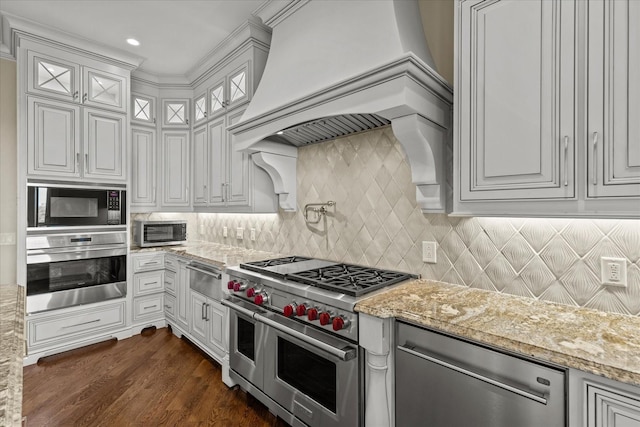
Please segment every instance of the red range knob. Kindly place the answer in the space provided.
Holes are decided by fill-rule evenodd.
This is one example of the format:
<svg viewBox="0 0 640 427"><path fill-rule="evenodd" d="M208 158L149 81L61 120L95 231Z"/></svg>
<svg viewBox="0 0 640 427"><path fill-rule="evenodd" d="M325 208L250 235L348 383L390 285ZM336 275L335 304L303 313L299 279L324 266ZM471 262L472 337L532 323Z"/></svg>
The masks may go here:
<svg viewBox="0 0 640 427"><path fill-rule="evenodd" d="M296 311L296 315L299 316L303 316L305 313L306 315L307 310L306 306L303 304L301 304L297 306Z"/></svg>
<svg viewBox="0 0 640 427"><path fill-rule="evenodd" d="M234 292L238 292L244 290L245 287L247 286L240 282L235 282L233 288Z"/></svg>
<svg viewBox="0 0 640 427"><path fill-rule="evenodd" d="M234 286L236 282L234 280L230 280L227 284L227 289L232 290L234 289Z"/></svg>
<svg viewBox="0 0 640 427"><path fill-rule="evenodd" d="M249 298L253 297L255 294L255 289L253 288L249 288L246 292L246 296Z"/></svg>
<svg viewBox="0 0 640 427"><path fill-rule="evenodd" d="M329 325L327 324L331 323L332 317L331 319L331 314L327 312L324 312L320 314L320 324L324 326L325 325Z"/></svg>
<svg viewBox="0 0 640 427"><path fill-rule="evenodd" d="M287 317L292 317L295 311L296 311L296 307L297 307L295 303L291 303L293 304L286 305L283 309L283 314Z"/></svg>
<svg viewBox="0 0 640 427"><path fill-rule="evenodd" d="M339 317L334 318L332 323L332 327L334 331L338 331L345 328L348 324L348 321L341 316L337 316Z"/></svg>
<svg viewBox="0 0 640 427"><path fill-rule="evenodd" d="M261 305L265 303L267 299L267 295L265 294L257 294L254 299L254 303L258 305Z"/></svg>
<svg viewBox="0 0 640 427"><path fill-rule="evenodd" d="M318 317L318 313L317 309L313 308L311 308L307 310L307 314L308 320L313 321L317 319Z"/></svg>

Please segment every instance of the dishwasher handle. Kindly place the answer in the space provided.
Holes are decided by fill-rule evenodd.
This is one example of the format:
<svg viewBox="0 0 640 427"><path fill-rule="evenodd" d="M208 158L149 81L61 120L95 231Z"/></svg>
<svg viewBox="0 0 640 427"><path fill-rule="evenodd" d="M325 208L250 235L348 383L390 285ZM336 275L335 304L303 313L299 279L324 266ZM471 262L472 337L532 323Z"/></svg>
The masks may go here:
<svg viewBox="0 0 640 427"><path fill-rule="evenodd" d="M442 360L415 350L409 347L398 345L397 349L412 355L460 373L495 386L545 405L547 405L547 400L545 397L504 383L483 375Z"/></svg>

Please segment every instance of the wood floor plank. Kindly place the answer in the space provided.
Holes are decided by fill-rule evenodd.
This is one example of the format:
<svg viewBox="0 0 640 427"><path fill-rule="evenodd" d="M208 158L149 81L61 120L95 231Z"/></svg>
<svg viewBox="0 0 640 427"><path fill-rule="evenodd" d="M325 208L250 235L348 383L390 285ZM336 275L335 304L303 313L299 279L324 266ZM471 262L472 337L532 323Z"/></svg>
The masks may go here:
<svg viewBox="0 0 640 427"><path fill-rule="evenodd" d="M287 427L286 423L272 415L265 406L238 388L229 389L221 380L221 367L189 342L178 338L165 328L151 333L144 333L119 342L104 343L46 358L36 364L24 368L23 411L27 426L217 426Z"/></svg>

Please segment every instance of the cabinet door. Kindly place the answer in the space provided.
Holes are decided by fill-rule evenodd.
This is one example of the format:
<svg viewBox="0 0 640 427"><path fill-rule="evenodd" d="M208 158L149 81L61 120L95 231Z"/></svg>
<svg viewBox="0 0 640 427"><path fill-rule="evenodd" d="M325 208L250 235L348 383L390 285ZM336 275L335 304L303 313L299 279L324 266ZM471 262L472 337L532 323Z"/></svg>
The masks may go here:
<svg viewBox="0 0 640 427"><path fill-rule="evenodd" d="M101 181L108 180L127 181L126 140L126 116L93 109L84 108L84 177Z"/></svg>
<svg viewBox="0 0 640 427"><path fill-rule="evenodd" d="M615 1L593 0L588 3L589 20L588 93L588 178L589 182L588 193L589 197L615 196L619 197L630 196L640 197L640 77L640 32L637 27L640 20L640 2L633 0L621 0Z"/></svg>
<svg viewBox="0 0 640 427"><path fill-rule="evenodd" d="M190 101L183 99L163 99L163 127L169 127L188 128L189 123L188 106Z"/></svg>
<svg viewBox="0 0 640 427"><path fill-rule="evenodd" d="M205 93L195 98L194 102L193 115L194 115L193 120L193 124L196 125L205 121L207 117L207 108L206 110L207 98Z"/></svg>
<svg viewBox="0 0 640 427"><path fill-rule="evenodd" d="M250 160L249 153L236 151L232 145L230 136L227 131L226 139L227 155L228 167L227 165L228 185L228 196L227 204L235 206L244 206L249 205L249 188ZM231 126L239 121L244 111L244 110L227 115L227 126Z"/></svg>
<svg viewBox="0 0 640 427"><path fill-rule="evenodd" d="M207 329L208 325L206 320L205 313L208 307L206 298L196 292L190 291L190 311L191 319L190 332L193 337L199 340L203 343L207 343Z"/></svg>
<svg viewBox="0 0 640 427"><path fill-rule="evenodd" d="M131 191L131 206L155 206L156 202L156 167L155 154L156 134L155 129L132 128L132 137L131 142L132 146Z"/></svg>
<svg viewBox="0 0 640 427"><path fill-rule="evenodd" d="M224 116L208 124L209 151L208 149L209 161L209 177L210 181L209 190L209 199L210 205L217 206L223 206L225 202L226 171L225 148L226 138L225 127L225 123Z"/></svg>
<svg viewBox="0 0 640 427"><path fill-rule="evenodd" d="M131 121L143 125L155 125L156 121L156 102L154 97L137 94L132 94L131 99Z"/></svg>
<svg viewBox="0 0 640 427"><path fill-rule="evenodd" d="M587 383L587 427L640 427L640 401L637 396L630 395L611 389Z"/></svg>
<svg viewBox="0 0 640 427"><path fill-rule="evenodd" d="M207 150L208 146L207 129L206 125L194 130L193 137L193 166L192 170L193 182L193 206L206 206L208 202L208 193L207 189L208 181L208 157Z"/></svg>
<svg viewBox="0 0 640 427"><path fill-rule="evenodd" d="M176 278L176 297L177 307L176 320L181 327L187 332L189 329L189 304L190 306L189 297L189 271L186 267L186 262L180 260L179 263L178 275Z"/></svg>
<svg viewBox="0 0 640 427"><path fill-rule="evenodd" d="M556 198L570 198L574 196L574 52L574 34L575 2L571 0L529 1L476 1L461 2L459 29L459 105L459 138L460 154L459 171L461 200L492 200Z"/></svg>
<svg viewBox="0 0 640 427"><path fill-rule="evenodd" d="M28 61L27 68L28 92L53 97L72 102L78 102L79 98L80 74L80 66L77 64L48 56L34 51L29 50L27 55Z"/></svg>
<svg viewBox="0 0 640 427"><path fill-rule="evenodd" d="M163 205L168 206L189 206L189 195L189 171L188 131L182 132L163 132L163 170L164 174L163 185Z"/></svg>
<svg viewBox="0 0 640 427"><path fill-rule="evenodd" d="M127 77L118 75L87 67L83 67L83 104L88 106L111 109L124 113L127 113L128 99L127 95L128 89L128 84Z"/></svg>
<svg viewBox="0 0 640 427"><path fill-rule="evenodd" d="M229 74L228 81L228 85L227 108L232 108L243 103L244 102L249 100L249 71L248 64L246 64Z"/></svg>
<svg viewBox="0 0 640 427"><path fill-rule="evenodd" d="M28 97L27 130L28 173L34 175L46 175L60 177L79 177L80 147L80 109L76 105L31 97Z"/></svg>
<svg viewBox="0 0 640 427"><path fill-rule="evenodd" d="M208 327L208 339L205 345L221 357L224 357L225 353L225 344L226 340L225 333L225 309L219 302L209 299L207 301L209 305L206 308Z"/></svg>
<svg viewBox="0 0 640 427"><path fill-rule="evenodd" d="M209 91L209 113L210 117L217 116L225 112L226 102L225 97L226 93L225 88L225 80L222 80L213 86Z"/></svg>

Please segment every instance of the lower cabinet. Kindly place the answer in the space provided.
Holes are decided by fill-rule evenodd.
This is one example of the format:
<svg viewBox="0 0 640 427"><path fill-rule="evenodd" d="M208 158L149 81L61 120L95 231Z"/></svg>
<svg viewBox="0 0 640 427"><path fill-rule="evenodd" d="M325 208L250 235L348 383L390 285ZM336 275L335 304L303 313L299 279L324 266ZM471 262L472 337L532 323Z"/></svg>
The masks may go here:
<svg viewBox="0 0 640 427"><path fill-rule="evenodd" d="M160 327L164 326L165 317L164 312L164 257L163 253L153 252L140 252L131 255L131 264L133 273L132 300L132 324L135 328L140 329L150 326Z"/></svg>
<svg viewBox="0 0 640 427"><path fill-rule="evenodd" d="M225 332L224 309L220 302L209 298L194 291L190 291L190 306L191 324L190 333L193 338L201 344L215 357L221 362L225 355Z"/></svg>
<svg viewBox="0 0 640 427"><path fill-rule="evenodd" d="M166 254L164 261L164 282L165 298L164 305L166 318L172 321L170 324L174 329L175 334L180 336L184 333L188 333L190 328L189 301L189 272L186 266L189 261L171 254Z"/></svg>
<svg viewBox="0 0 640 427"><path fill-rule="evenodd" d="M589 427L640 427L640 388L576 370L570 370L570 402L569 407L571 408L569 425L579 425Z"/></svg>

